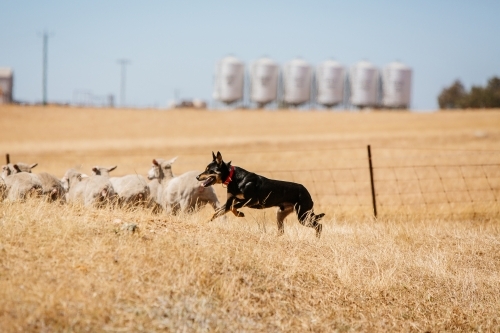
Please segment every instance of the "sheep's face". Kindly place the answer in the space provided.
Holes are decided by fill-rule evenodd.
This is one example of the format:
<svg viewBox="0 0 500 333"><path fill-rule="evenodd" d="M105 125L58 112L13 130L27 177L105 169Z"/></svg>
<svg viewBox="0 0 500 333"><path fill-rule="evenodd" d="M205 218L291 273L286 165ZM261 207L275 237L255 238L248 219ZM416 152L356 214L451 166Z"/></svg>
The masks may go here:
<svg viewBox="0 0 500 333"><path fill-rule="evenodd" d="M61 180L61 183L65 191L68 192L69 188L69 179L67 177L63 177Z"/></svg>
<svg viewBox="0 0 500 333"><path fill-rule="evenodd" d="M160 180L166 177L169 178L173 177L172 169L172 165L177 158L178 157L175 157L170 160L167 161L162 159L153 159L153 163L151 168L148 173L148 178L149 180L156 179L160 179Z"/></svg>
<svg viewBox="0 0 500 333"><path fill-rule="evenodd" d="M12 173L12 171L9 167L8 165L4 165L3 167L2 165L2 170L1 177L4 179Z"/></svg>
<svg viewBox="0 0 500 333"><path fill-rule="evenodd" d="M161 175L161 167L159 163L156 163L155 165L156 160L153 160L153 164L151 168L148 172L148 179L151 180L155 179L159 179Z"/></svg>
<svg viewBox="0 0 500 333"><path fill-rule="evenodd" d="M88 177L89 176L80 173L73 169L69 169L65 174L61 180L62 185L65 191L68 192L72 184L78 181L81 181L84 177Z"/></svg>

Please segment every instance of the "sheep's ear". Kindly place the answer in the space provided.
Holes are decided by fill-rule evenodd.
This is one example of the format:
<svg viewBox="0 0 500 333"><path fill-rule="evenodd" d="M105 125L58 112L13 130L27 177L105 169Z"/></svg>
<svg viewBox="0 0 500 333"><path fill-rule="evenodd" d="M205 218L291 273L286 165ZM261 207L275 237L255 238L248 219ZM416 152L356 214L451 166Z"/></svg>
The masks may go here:
<svg viewBox="0 0 500 333"><path fill-rule="evenodd" d="M16 164L14 164L13 167L17 172L22 172L22 171L18 165Z"/></svg>
<svg viewBox="0 0 500 333"><path fill-rule="evenodd" d="M116 169L117 168L116 164L115 166L108 168L107 171L110 172Z"/></svg>
<svg viewBox="0 0 500 333"><path fill-rule="evenodd" d="M222 156L220 152L218 152L216 158L217 163L218 165L222 164L223 161Z"/></svg>
<svg viewBox="0 0 500 333"><path fill-rule="evenodd" d="M175 157L170 160L165 163L169 165L170 165L174 163L178 157L177 156Z"/></svg>
<svg viewBox="0 0 500 333"><path fill-rule="evenodd" d="M100 167L96 166L92 168L92 170L95 174L99 174L100 173L99 168Z"/></svg>
<svg viewBox="0 0 500 333"><path fill-rule="evenodd" d="M31 170L32 169L35 168L38 164L39 163L35 163L29 166Z"/></svg>
<svg viewBox="0 0 500 333"><path fill-rule="evenodd" d="M156 159L153 159L152 162L155 166L159 166L159 164Z"/></svg>
<svg viewBox="0 0 500 333"><path fill-rule="evenodd" d="M213 160L214 161L216 161L216 157L214 153L215 152L212 152Z"/></svg>
<svg viewBox="0 0 500 333"><path fill-rule="evenodd" d="M78 181L81 181L82 179L82 174L78 174L77 177Z"/></svg>

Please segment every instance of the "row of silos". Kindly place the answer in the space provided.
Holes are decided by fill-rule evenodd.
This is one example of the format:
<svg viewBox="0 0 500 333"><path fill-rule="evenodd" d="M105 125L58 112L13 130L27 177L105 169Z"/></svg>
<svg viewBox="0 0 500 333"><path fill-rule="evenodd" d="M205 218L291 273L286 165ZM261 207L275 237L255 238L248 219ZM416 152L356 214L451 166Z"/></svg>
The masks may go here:
<svg viewBox="0 0 500 333"><path fill-rule="evenodd" d="M251 64L249 71L249 79L250 101L261 107L278 100L286 105L297 106L309 102L314 98L316 103L328 107L332 107L340 104L351 105L358 107L369 107L406 108L410 107L412 71L410 67L396 61L384 67L381 74L377 67L366 61L362 61L351 67L348 74L342 64L332 60L328 60L318 65L314 72L311 65L302 59L295 59L285 64L280 71L279 64L268 58L261 58ZM242 100L244 96L245 76L245 64L234 56L224 57L217 65L215 79L214 100L229 104Z"/></svg>

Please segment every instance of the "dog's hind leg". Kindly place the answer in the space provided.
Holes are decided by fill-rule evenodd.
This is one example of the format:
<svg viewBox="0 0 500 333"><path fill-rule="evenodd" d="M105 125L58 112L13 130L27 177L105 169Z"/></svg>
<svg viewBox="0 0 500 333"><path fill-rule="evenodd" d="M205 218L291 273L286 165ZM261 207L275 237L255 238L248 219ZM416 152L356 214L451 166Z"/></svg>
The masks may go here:
<svg viewBox="0 0 500 333"><path fill-rule="evenodd" d="M322 224L317 222L326 214L323 213L316 215L313 214L312 220L313 218L312 227L314 227L316 231L316 237L319 238L320 238L322 230Z"/></svg>
<svg viewBox="0 0 500 333"><path fill-rule="evenodd" d="M320 214L316 215L313 211L313 203L311 199L306 201L305 200L301 206L299 202L295 207L300 224L316 229L316 238L320 238L322 230L322 224L318 223L325 214Z"/></svg>
<svg viewBox="0 0 500 333"><path fill-rule="evenodd" d="M294 207L292 204L284 204L280 206L279 207L277 211L277 217L278 235L280 236L284 234L284 221L287 216L294 211Z"/></svg>

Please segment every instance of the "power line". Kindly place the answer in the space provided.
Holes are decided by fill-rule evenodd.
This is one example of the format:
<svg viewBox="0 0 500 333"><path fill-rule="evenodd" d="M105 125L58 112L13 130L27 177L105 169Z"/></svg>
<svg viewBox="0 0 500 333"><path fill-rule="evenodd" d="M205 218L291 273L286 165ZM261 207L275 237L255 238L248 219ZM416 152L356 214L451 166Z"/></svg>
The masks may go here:
<svg viewBox="0 0 500 333"><path fill-rule="evenodd" d="M126 67L129 63L130 65L130 61L126 59L118 59L117 61L121 66L121 81L120 100L121 106L124 107L125 105L125 93L126 73Z"/></svg>

